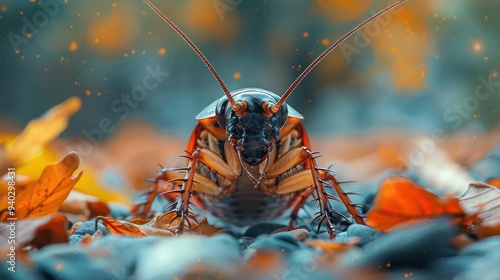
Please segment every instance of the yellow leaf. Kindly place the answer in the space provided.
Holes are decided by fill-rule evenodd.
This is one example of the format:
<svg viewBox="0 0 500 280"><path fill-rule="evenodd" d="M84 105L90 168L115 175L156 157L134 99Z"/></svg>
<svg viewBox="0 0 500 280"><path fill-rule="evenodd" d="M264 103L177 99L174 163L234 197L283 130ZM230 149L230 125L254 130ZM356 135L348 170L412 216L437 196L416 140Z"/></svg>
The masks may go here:
<svg viewBox="0 0 500 280"><path fill-rule="evenodd" d="M72 176L73 172L78 168L80 160L77 152L71 152L59 162L55 164L47 166L43 171L39 179L28 184L20 191L15 193L15 199L13 204L6 201L0 202L0 209L8 209L3 216L4 220L7 218L14 217L18 219L22 219L32 217L38 217L57 212L62 204L69 194L72 188L78 181L83 173L81 171L74 179Z"/></svg>
<svg viewBox="0 0 500 280"><path fill-rule="evenodd" d="M16 166L31 159L39 154L46 145L48 143L57 137L67 126L69 117L79 110L81 106L81 100L77 97L72 97L51 109L42 116L40 118L32 120L26 127L23 132L16 137L13 141L7 144L6 149L6 159L9 166Z"/></svg>

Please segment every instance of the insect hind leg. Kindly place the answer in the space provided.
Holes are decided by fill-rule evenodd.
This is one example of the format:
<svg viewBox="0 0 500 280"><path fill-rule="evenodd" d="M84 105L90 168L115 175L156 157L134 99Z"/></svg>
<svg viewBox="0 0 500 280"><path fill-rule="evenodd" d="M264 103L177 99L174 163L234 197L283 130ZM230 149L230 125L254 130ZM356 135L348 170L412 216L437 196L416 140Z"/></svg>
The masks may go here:
<svg viewBox="0 0 500 280"><path fill-rule="evenodd" d="M353 217L357 223L364 224L363 218L357 213L355 205L351 202L346 193L340 187L339 183L334 176L331 171L318 168L315 158L315 154L308 147L298 147L290 150L277 159L275 163L269 167L267 178L275 178L300 164L305 163L306 169L293 174L279 182L274 192L280 194L295 192L299 193L292 212L290 226L292 228L294 220L296 219L298 212L303 206L310 195L313 195L319 204L319 208L318 216L312 221L319 220L318 231L324 221L331 238L335 238L336 233L335 229L330 219L339 221L344 220L349 220L346 216L333 208L330 202L330 199L342 202ZM326 191L327 186L337 190L338 197L331 194Z"/></svg>
<svg viewBox="0 0 500 280"><path fill-rule="evenodd" d="M357 224L365 225L364 219L362 215L358 212L356 208L358 205L353 203L348 196L349 193L344 191L340 186L341 182L338 182L334 175L332 171L328 169L321 169L319 171L321 178L321 183L326 186L334 189L338 196L333 196L335 195L328 194L328 198L341 202L345 206L349 213Z"/></svg>

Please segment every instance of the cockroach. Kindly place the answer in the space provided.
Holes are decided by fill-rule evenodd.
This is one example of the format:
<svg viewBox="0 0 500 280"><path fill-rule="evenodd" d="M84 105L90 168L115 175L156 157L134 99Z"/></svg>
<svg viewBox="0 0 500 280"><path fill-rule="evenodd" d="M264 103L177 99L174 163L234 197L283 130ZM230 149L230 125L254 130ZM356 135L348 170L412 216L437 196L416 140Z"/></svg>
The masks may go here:
<svg viewBox="0 0 500 280"><path fill-rule="evenodd" d="M229 91L222 79L206 57L192 41L149 0L143 1L170 26L194 50L211 72L224 92L224 96L210 104L195 117L199 121L192 134L186 152L187 168L162 168L154 181L153 195L156 195L159 185L167 182L167 191L160 194L174 202L166 208L164 215L173 215L173 220L179 220L175 230L178 234L191 227L196 221L191 205L195 205L207 211L224 222L237 226L245 226L279 217L287 210L291 210L289 228L292 228L300 210L311 195L319 203L319 211L314 219L319 221L318 229L325 223L331 239L337 234L332 220L339 221L339 217L348 220L346 216L332 207L330 199L342 202L356 223L364 224L363 216L356 210L356 205L352 203L329 168L319 168L316 162L316 153L312 151L308 136L301 122L302 115L285 102L299 84L321 60L345 40L361 28L381 15L406 1L399 0L373 15L355 27L327 48L298 76L281 97L269 91L258 88L246 88ZM334 189L338 196L326 191L328 187ZM142 211L148 213L150 205Z"/></svg>

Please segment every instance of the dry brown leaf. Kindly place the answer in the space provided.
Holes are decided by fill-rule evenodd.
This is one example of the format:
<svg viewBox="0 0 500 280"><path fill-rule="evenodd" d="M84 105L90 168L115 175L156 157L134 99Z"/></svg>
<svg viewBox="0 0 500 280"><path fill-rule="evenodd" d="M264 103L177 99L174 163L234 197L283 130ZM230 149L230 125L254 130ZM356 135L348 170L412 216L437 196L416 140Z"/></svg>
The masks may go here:
<svg viewBox="0 0 500 280"><path fill-rule="evenodd" d="M145 219L139 218L135 218L129 221L129 222L134 224L141 225L149 223L152 219Z"/></svg>
<svg viewBox="0 0 500 280"><path fill-rule="evenodd" d="M220 233L224 231L224 229L216 227L208 223L208 221L206 217L201 215L197 215L196 217L198 222L198 224L194 225L192 229L191 230L197 234L201 235L210 236Z"/></svg>
<svg viewBox="0 0 500 280"><path fill-rule="evenodd" d="M65 199L66 199L72 188L78 181L82 174L81 171L74 179L72 176L73 172L78 168L80 160L77 152L71 152L60 161L55 164L47 166L43 171L39 179L30 183L23 189L15 194L15 204L9 205L8 201L0 202L0 209L7 209L14 206L15 212L8 211L2 216L3 220L14 217L18 220L33 217L38 217L57 212Z"/></svg>
<svg viewBox="0 0 500 280"><path fill-rule="evenodd" d="M460 204L464 210L465 213L471 216L477 215L481 220L478 226L478 236L482 238L496 235L500 235L500 188L480 182L470 183L468 190L463 195L460 200Z"/></svg>
<svg viewBox="0 0 500 280"><path fill-rule="evenodd" d="M175 235L173 231L166 229L162 229L150 227L150 226L134 224L129 222L123 221L117 221L112 218L108 217L98 217L96 220L96 224L100 219L104 226L109 230L111 234L117 234L131 236L135 237L148 236L158 236L167 237Z"/></svg>
<svg viewBox="0 0 500 280"><path fill-rule="evenodd" d="M100 201L95 197L88 195L82 193L72 189L67 199L62 204L59 211L62 212L77 215L81 221L85 221L91 218L99 216L106 216L110 214L110 209L104 202Z"/></svg>
<svg viewBox="0 0 500 280"><path fill-rule="evenodd" d="M100 201L95 201L97 202L87 202L87 208L89 209L90 213L90 218L91 218L99 216L105 216L110 214L111 212L110 208L104 202Z"/></svg>
<svg viewBox="0 0 500 280"><path fill-rule="evenodd" d="M17 221L15 225L16 235L16 247L21 249L28 244L38 249L48 245L68 242L68 236L66 232L67 219L64 215L55 213L57 214L48 215L43 217L25 219L21 221ZM6 223L0 223L2 239L7 237L3 235L10 232L9 228L10 222ZM6 242L1 242L2 246L11 246Z"/></svg>
<svg viewBox="0 0 500 280"><path fill-rule="evenodd" d="M81 108L81 100L77 97L70 97L69 99L47 111L44 115L37 119L32 120L25 128L22 133L17 136L13 142L7 144L6 149L6 157L7 165L12 166L16 166L32 158L38 154L46 144L54 139L67 127L68 119Z"/></svg>
<svg viewBox="0 0 500 280"><path fill-rule="evenodd" d="M56 214L46 223L40 226L36 229L34 238L29 243L37 248L41 248L45 246L53 244L68 243L68 237L66 231L66 226L68 222L67 218L63 215L59 214Z"/></svg>
<svg viewBox="0 0 500 280"><path fill-rule="evenodd" d="M440 215L465 216L459 204L459 199L454 197L440 197L426 190L412 181L406 178L391 178L384 181L375 199L371 210L368 212L366 222L371 226L381 231L388 231L398 226L405 225L423 219L433 218Z"/></svg>
<svg viewBox="0 0 500 280"><path fill-rule="evenodd" d="M125 221L118 221L108 217L98 217L96 221L101 220L106 228L113 234L119 234L133 236L158 236L167 237L175 235L175 232L179 224L179 219L173 219L176 217L176 213L171 213L167 215L161 215L151 220L143 219L134 219L129 222ZM184 233L187 234L194 234L210 236L220 233L223 229L210 225L207 221L206 217L200 215L196 217L196 223L192 221L193 228L189 229L185 226Z"/></svg>
<svg viewBox="0 0 500 280"><path fill-rule="evenodd" d="M187 223L184 224L184 233L191 233L201 235L210 236L214 235L223 231L223 229L214 226L209 224L207 220L206 216L200 215L195 215L193 219L189 219L191 226L190 230ZM176 230L179 224L180 219L175 217L177 217L175 212L164 215L160 215L152 220L153 226L155 228L164 229L172 231Z"/></svg>

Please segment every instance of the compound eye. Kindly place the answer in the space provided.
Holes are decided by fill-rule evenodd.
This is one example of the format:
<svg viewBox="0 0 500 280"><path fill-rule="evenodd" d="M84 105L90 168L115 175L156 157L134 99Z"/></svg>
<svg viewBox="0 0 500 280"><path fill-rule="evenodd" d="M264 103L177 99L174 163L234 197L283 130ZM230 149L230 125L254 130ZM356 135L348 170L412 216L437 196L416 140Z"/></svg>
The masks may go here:
<svg viewBox="0 0 500 280"><path fill-rule="evenodd" d="M279 123L280 121L280 127L282 127L286 124L288 117L288 107L286 103L284 105L283 103L279 110L280 118Z"/></svg>
<svg viewBox="0 0 500 280"><path fill-rule="evenodd" d="M226 119L225 114L226 108L228 104L228 100L227 97L223 96L225 97L220 98L216 105L216 108L215 113L217 121L220 127L224 128L225 130L226 126Z"/></svg>

